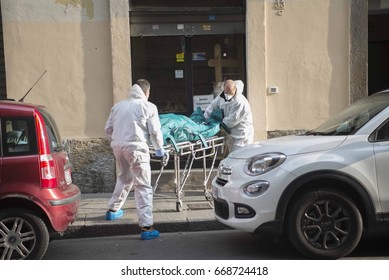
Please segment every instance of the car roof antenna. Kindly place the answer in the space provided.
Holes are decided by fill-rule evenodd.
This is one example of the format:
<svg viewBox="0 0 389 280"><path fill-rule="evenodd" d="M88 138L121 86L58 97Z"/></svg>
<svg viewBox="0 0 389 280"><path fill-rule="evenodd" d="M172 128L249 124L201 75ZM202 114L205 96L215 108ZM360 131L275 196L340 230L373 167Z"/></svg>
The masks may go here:
<svg viewBox="0 0 389 280"><path fill-rule="evenodd" d="M20 102L24 102L24 99L34 87L40 80L44 75L47 71L46 69L43 73L33 85L27 92L20 100L17 101Z"/></svg>

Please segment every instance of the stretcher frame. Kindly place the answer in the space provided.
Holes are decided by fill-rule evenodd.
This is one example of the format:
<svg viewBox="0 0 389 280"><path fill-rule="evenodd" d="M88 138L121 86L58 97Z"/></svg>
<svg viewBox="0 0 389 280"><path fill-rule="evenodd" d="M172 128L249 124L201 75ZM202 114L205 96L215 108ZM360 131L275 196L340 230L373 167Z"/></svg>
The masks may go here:
<svg viewBox="0 0 389 280"><path fill-rule="evenodd" d="M213 203L212 193L208 191L207 185L215 165L216 159L219 152L223 155L225 142L223 136L215 136L199 140L192 142L188 141L165 145L164 148L169 157L164 159L155 159L155 149L150 146L151 161L161 161L161 169L154 185L154 192L157 190L158 182L169 158L173 157L174 165L175 184L176 204L176 211L180 212L183 207L182 199L185 195L184 191L184 187L192 169L195 160L202 160L203 166L203 179L204 195L207 201ZM183 170L181 170L181 156L187 156L185 166ZM212 163L208 170L207 169L207 158L212 158Z"/></svg>

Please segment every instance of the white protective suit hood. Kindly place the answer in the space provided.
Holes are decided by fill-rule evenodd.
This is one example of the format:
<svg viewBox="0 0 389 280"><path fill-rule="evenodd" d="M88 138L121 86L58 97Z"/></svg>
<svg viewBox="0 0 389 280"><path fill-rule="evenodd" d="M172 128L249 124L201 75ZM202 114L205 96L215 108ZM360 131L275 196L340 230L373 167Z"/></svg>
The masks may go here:
<svg viewBox="0 0 389 280"><path fill-rule="evenodd" d="M243 95L244 85L241 80L236 80L235 82L237 90L236 93L232 99L228 100L224 99L224 91L213 100L204 113L204 116L207 120L211 114L215 109L220 108L223 112L224 116L222 122L229 128L230 132L227 138L227 144L230 150L234 150L233 146L236 146L236 143L252 143L254 131L253 126L253 120L251 111L250 106L247 100Z"/></svg>
<svg viewBox="0 0 389 280"><path fill-rule="evenodd" d="M117 141L130 143L136 146L141 146L148 150L148 145L152 144L156 150L163 147L163 139L157 107L152 103L148 101L144 92L138 85L134 85L131 89L128 99L119 102L113 106L109 117L106 123L105 129L108 139L112 142Z"/></svg>
<svg viewBox="0 0 389 280"><path fill-rule="evenodd" d="M135 98L142 99L147 101L146 95L145 94L142 89L141 89L139 85L135 84L136 85L133 85L129 93L129 98Z"/></svg>

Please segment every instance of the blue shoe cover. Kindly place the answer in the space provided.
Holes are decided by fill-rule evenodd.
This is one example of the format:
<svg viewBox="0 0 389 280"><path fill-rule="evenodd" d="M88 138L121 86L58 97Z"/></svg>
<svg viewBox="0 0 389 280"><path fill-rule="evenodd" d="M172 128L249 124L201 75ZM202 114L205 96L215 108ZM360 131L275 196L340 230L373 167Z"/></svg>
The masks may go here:
<svg viewBox="0 0 389 280"><path fill-rule="evenodd" d="M107 211L106 214L106 220L114 220L118 219L122 217L124 213L123 210L119 210L115 212L111 211Z"/></svg>
<svg viewBox="0 0 389 280"><path fill-rule="evenodd" d="M149 240L154 239L159 237L159 231L154 229L149 229L151 230L142 231L141 234L141 239L144 240Z"/></svg>

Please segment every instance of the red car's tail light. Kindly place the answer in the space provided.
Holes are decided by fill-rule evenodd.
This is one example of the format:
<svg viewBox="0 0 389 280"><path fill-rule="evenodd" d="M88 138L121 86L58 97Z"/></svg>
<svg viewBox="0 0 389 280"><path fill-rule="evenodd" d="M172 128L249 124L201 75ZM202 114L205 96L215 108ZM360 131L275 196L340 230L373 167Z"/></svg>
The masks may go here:
<svg viewBox="0 0 389 280"><path fill-rule="evenodd" d="M51 155L40 155L40 165L42 184L42 188L53 188L57 187L57 180L55 168L55 162L52 157Z"/></svg>
<svg viewBox="0 0 389 280"><path fill-rule="evenodd" d="M35 116L35 120L37 132L38 152L41 155L50 154L49 143L47 137L46 138L47 133L43 118L42 117L38 112Z"/></svg>
<svg viewBox="0 0 389 280"><path fill-rule="evenodd" d="M46 137L47 133L42 116L38 112L35 117L36 126L37 128L38 152L40 155L40 168L41 176L42 188L54 188L58 186L56 171L55 161L50 153L50 150L48 140L50 140Z"/></svg>

